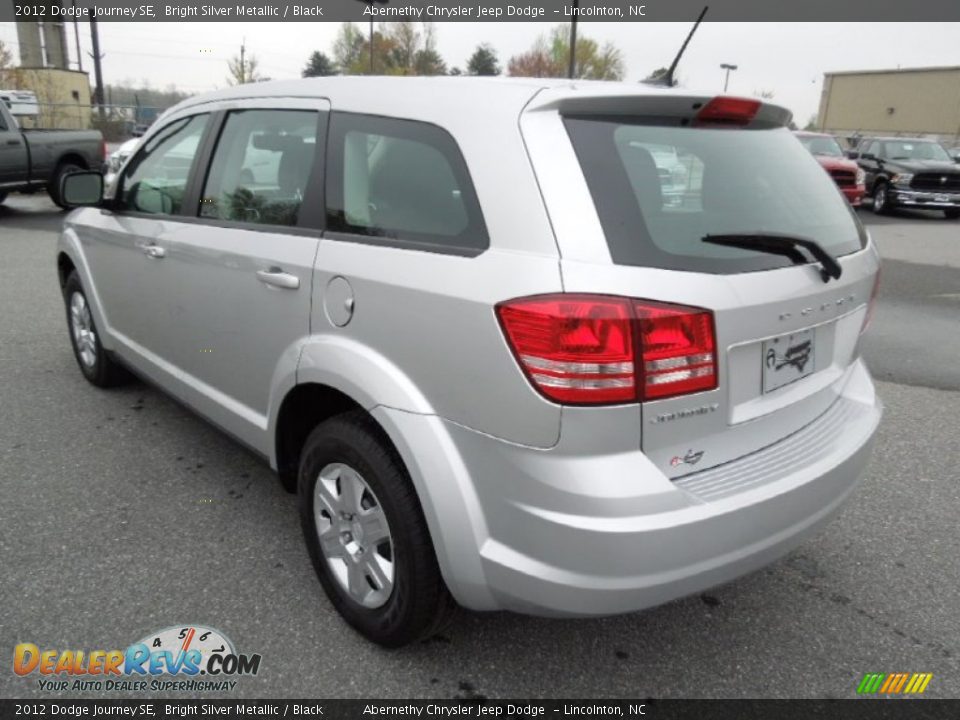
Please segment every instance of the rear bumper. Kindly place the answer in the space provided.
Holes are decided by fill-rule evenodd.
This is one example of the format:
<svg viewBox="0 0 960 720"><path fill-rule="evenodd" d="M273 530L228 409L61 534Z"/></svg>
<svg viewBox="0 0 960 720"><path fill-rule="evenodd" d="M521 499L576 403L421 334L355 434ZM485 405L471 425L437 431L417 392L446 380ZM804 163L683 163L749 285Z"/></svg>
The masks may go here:
<svg viewBox="0 0 960 720"><path fill-rule="evenodd" d="M897 206L942 209L960 208L960 193L952 192L936 193L938 192L908 190L892 186L888 194L891 203Z"/></svg>
<svg viewBox="0 0 960 720"><path fill-rule="evenodd" d="M454 476L425 478L418 467L411 468L429 520L445 577L458 602L475 609L507 609L535 614L569 616L601 615L635 611L711 587L762 567L792 549L831 517L854 487L866 464L882 411L866 368L859 362L850 371L838 399L826 413L805 428L778 443L739 460L670 482L638 451L585 455L582 449L560 445L548 451L519 447L440 420L455 456L442 463ZM411 447L400 449L406 460L418 454ZM469 498L458 492L451 505L451 489L466 488ZM433 486L439 488L441 502L430 496Z"/></svg>

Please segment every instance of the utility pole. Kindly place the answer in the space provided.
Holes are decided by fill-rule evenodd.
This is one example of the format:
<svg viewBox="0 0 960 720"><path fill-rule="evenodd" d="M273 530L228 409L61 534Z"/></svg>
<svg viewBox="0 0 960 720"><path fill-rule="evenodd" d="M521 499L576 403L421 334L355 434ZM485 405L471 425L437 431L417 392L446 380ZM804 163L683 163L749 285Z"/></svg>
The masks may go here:
<svg viewBox="0 0 960 720"><path fill-rule="evenodd" d="M82 57L79 32L79 22L75 16L73 21L73 25L75 38L75 44L78 70L83 73ZM72 7L76 9L76 4L75 0L72 0Z"/></svg>
<svg viewBox="0 0 960 720"><path fill-rule="evenodd" d="M370 16L369 49L369 74L374 75L374 15L373 10L374 4L387 4L390 0L358 0L367 5Z"/></svg>
<svg viewBox="0 0 960 720"><path fill-rule="evenodd" d="M97 26L97 21L91 16L90 20L91 40L93 52L91 54L94 63L95 81L95 99L98 106L99 117L102 123L105 119L104 96L101 61L104 55L100 53L99 38Z"/></svg>
<svg viewBox="0 0 960 720"><path fill-rule="evenodd" d="M577 13L579 4L579 0L572 0L573 15L572 19L570 35L570 45L569 60L568 77L573 80L576 75L576 57L577 25Z"/></svg>

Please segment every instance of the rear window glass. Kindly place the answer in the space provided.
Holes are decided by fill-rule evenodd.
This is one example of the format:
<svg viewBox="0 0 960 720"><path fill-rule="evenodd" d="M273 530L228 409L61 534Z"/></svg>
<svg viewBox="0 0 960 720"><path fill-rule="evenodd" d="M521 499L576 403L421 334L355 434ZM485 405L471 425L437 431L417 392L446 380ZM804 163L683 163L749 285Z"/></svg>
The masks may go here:
<svg viewBox="0 0 960 720"><path fill-rule="evenodd" d="M723 274L772 269L791 265L790 258L702 242L705 235L778 233L815 240L834 256L852 253L865 246L865 234L854 213L827 174L789 130L670 127L627 121L622 118L566 117L565 122L605 232L613 261L618 264Z"/></svg>

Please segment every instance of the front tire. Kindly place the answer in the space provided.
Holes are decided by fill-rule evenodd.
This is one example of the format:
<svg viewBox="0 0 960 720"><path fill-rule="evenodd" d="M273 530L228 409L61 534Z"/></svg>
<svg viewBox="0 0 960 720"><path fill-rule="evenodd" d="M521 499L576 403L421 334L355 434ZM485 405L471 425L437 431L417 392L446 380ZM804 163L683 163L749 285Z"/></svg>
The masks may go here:
<svg viewBox="0 0 960 720"><path fill-rule="evenodd" d="M442 579L422 509L404 465L386 435L366 412L357 410L334 417L320 424L308 437L301 454L298 479L300 514L306 544L318 578L333 606L352 627L373 642L388 647L399 647L438 632L451 619L455 606Z"/></svg>
<svg viewBox="0 0 960 720"><path fill-rule="evenodd" d="M945 209L944 214L947 219L956 219L960 218L960 209Z"/></svg>
<svg viewBox="0 0 960 720"><path fill-rule="evenodd" d="M61 192L63 179L66 175L77 172L82 172L84 168L74 163L68 162L59 164L54 172L53 178L47 188L48 193L50 197L56 205L63 209L68 209L68 205L64 203Z"/></svg>
<svg viewBox="0 0 960 720"><path fill-rule="evenodd" d="M75 358L85 378L91 383L99 387L109 387L122 384L130 378L129 373L115 362L102 346L87 298L76 271L72 271L68 277L64 287L64 294L69 334Z"/></svg>
<svg viewBox="0 0 960 720"><path fill-rule="evenodd" d="M881 181L875 185L873 193L873 212L879 215L885 215L890 213L890 203L887 184Z"/></svg>

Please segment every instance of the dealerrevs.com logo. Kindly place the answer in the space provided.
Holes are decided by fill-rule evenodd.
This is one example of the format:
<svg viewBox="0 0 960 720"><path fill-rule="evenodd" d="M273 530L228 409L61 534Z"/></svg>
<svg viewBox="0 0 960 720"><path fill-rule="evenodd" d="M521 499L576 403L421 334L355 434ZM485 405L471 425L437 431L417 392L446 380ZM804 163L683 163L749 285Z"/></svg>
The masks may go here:
<svg viewBox="0 0 960 720"><path fill-rule="evenodd" d="M39 689L47 691L104 691L108 692L171 691L230 691L237 685L236 677L257 675L262 655L238 653L230 640L217 630L199 625L170 626L128 646L125 650L77 650L41 649L34 643L20 643L14 647L13 672L22 677L36 676Z"/></svg>

